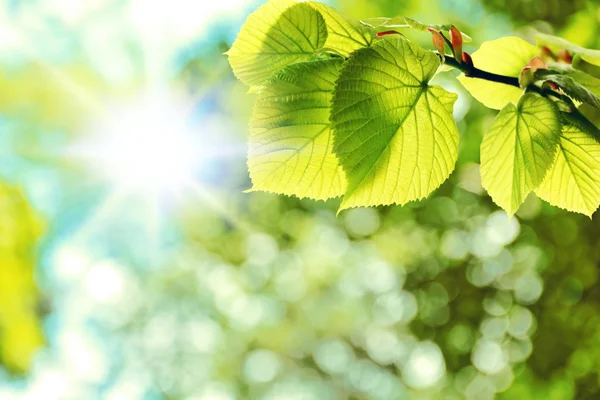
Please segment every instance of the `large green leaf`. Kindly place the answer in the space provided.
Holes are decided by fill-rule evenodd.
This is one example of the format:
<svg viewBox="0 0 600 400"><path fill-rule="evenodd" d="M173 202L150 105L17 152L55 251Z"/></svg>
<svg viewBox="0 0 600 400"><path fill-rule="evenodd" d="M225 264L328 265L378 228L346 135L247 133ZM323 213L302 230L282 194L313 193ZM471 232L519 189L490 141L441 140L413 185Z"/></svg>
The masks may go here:
<svg viewBox="0 0 600 400"><path fill-rule="evenodd" d="M230 64L236 77L246 84L252 86L259 86L274 73L288 65L309 60L314 56L315 51L323 47L327 39L327 27L325 21L319 12L307 3L296 3L291 0L271 0L249 16L228 53Z"/></svg>
<svg viewBox="0 0 600 400"><path fill-rule="evenodd" d="M481 171L482 183L494 201L511 215L515 213L527 196L540 185L552 165L557 149L561 128L559 111L552 101L537 94L529 93L524 95L516 106L511 103L506 105L497 116L489 128L482 142L481 149Z"/></svg>
<svg viewBox="0 0 600 400"><path fill-rule="evenodd" d="M580 56L585 61L596 66L600 66L600 50L587 49L556 36L541 33L537 32L536 35L536 41L539 46L546 46L555 51L559 51L565 49L571 53Z"/></svg>
<svg viewBox="0 0 600 400"><path fill-rule="evenodd" d="M479 49L472 54L474 66L485 71L512 77L518 77L523 69L533 57L539 55L539 49L517 37L507 37L483 43ZM462 74L457 78L475 98L489 108L501 110L507 103L516 103L523 94L523 90L517 87L476 78L469 78Z"/></svg>
<svg viewBox="0 0 600 400"><path fill-rule="evenodd" d="M345 16L335 9L321 3L315 2L309 2L313 7L320 12L326 22L328 34L324 47L329 50L333 50L338 53L344 56L348 56L353 51L363 47L367 47L371 44L374 35L374 31L355 20Z"/></svg>
<svg viewBox="0 0 600 400"><path fill-rule="evenodd" d="M600 144L598 140L600 136L598 129L585 120L563 113L564 118L562 135L560 139L559 150L551 170L540 187L536 191L537 195L551 204L567 210L591 216L600 204Z"/></svg>
<svg viewBox="0 0 600 400"><path fill-rule="evenodd" d="M452 109L457 96L437 86L427 85L439 66L439 59L435 53L423 49L401 38L390 38L378 42L371 47L356 51L346 64L336 85L332 115L335 140L334 148L346 173L348 187L340 209L354 207L396 203L401 204L425 197L445 181L453 170L457 156L458 134L452 115Z"/></svg>
<svg viewBox="0 0 600 400"><path fill-rule="evenodd" d="M257 99L251 122L251 134L249 148L248 165L253 185L252 190L261 190L316 199L325 199L342 195L346 187L343 171L333 151L333 140L329 120L333 89L342 65L342 60L331 59L295 64L275 74L262 89Z"/></svg>

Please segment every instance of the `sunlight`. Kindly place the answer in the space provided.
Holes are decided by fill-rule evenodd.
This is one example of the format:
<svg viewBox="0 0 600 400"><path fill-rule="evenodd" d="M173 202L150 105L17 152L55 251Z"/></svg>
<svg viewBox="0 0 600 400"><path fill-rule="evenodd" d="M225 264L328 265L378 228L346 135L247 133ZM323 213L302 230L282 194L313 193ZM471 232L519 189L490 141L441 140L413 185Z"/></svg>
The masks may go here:
<svg viewBox="0 0 600 400"><path fill-rule="evenodd" d="M114 184L127 190L147 194L161 195L178 189L191 179L202 163L202 149L197 133L192 129L186 107L160 97L149 97L131 106L123 107L107 114L109 117L95 128L98 132L98 139L82 149L94 170L98 172L101 176Z"/></svg>

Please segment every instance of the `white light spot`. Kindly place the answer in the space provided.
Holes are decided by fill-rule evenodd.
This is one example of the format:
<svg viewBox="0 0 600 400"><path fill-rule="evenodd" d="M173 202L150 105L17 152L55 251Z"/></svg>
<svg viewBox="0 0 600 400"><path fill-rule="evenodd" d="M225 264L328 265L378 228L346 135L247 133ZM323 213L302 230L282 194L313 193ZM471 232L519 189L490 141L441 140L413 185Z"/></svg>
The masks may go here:
<svg viewBox="0 0 600 400"><path fill-rule="evenodd" d="M187 333L193 346L199 351L205 353L214 352L218 351L218 347L221 341L223 333L221 326L214 321L208 318L201 318L201 319L190 321L187 326Z"/></svg>
<svg viewBox="0 0 600 400"><path fill-rule="evenodd" d="M535 326L535 318L531 311L523 307L518 306L514 306L511 310L509 314L509 319L508 332L513 336L520 339L527 339L532 332Z"/></svg>
<svg viewBox="0 0 600 400"><path fill-rule="evenodd" d="M194 174L211 156L211 145L200 140L203 134L194 128L187 105L170 98L166 94L149 96L133 104L125 104L108 111L108 118L97 122L93 125L92 138L87 142L81 142L72 146L68 151L72 156L85 158L91 167L106 179L123 188L127 188L141 195L158 194L179 189L193 179Z"/></svg>
<svg viewBox="0 0 600 400"><path fill-rule="evenodd" d="M94 300L101 303L114 302L118 301L123 298L125 285L123 276L118 265L112 261L103 261L91 267L86 277L85 284L88 295Z"/></svg>
<svg viewBox="0 0 600 400"><path fill-rule="evenodd" d="M348 211L345 215L346 228L351 235L355 237L363 237L371 235L379 229L380 223L380 218L376 209L370 208L356 208Z"/></svg>
<svg viewBox="0 0 600 400"><path fill-rule="evenodd" d="M378 321L385 325L391 325L401 321L408 322L412 320L416 315L418 309L418 305L416 297L412 293L402 290L399 292L392 292L384 294L378 297L374 306L374 314Z"/></svg>
<svg viewBox="0 0 600 400"><path fill-rule="evenodd" d="M59 249L54 256L53 269L59 278L65 281L71 281L80 277L88 267L91 261L88 255L83 251L74 247L68 246L64 246Z"/></svg>
<svg viewBox="0 0 600 400"><path fill-rule="evenodd" d="M374 260L368 261L361 268L361 279L364 287L369 290L376 293L382 293L387 292L395 288L399 285L398 278L395 271L392 268L390 264L382 260ZM401 279L404 280L404 275Z"/></svg>
<svg viewBox="0 0 600 400"><path fill-rule="evenodd" d="M472 354L472 361L475 367L479 369L482 372L489 374L494 374L502 370L507 365L508 359L507 355L501 346L496 342L485 339L481 339L475 344Z"/></svg>
<svg viewBox="0 0 600 400"><path fill-rule="evenodd" d="M255 382L258 383L266 383L271 381L275 378L279 371L281 366L281 363L277 355L271 351L267 350L256 350L249 355L245 360L243 369L245 378L249 383Z"/></svg>
<svg viewBox="0 0 600 400"><path fill-rule="evenodd" d="M532 272L533 273L527 273L519 277L516 281L514 285L515 298L519 303L527 305L535 303L541 297L543 290L543 281L537 274Z"/></svg>
<svg viewBox="0 0 600 400"><path fill-rule="evenodd" d="M487 224L487 234L491 242L492 242L501 246L505 246L513 242L518 237L520 230L520 225L518 221L514 216L510 217L503 211L498 211L493 213L488 217Z"/></svg>
<svg viewBox="0 0 600 400"><path fill-rule="evenodd" d="M415 347L406 363L402 369L402 377L407 385L415 389L421 389L433 386L445 375L445 363L441 352L438 346L431 342L422 342Z"/></svg>
<svg viewBox="0 0 600 400"><path fill-rule="evenodd" d="M393 363L397 358L400 352L399 340L396 334L387 329L372 329L367 333L366 340L366 349L370 357L377 362L384 365Z"/></svg>
<svg viewBox="0 0 600 400"><path fill-rule="evenodd" d="M316 362L322 370L330 374L341 374L345 372L349 365L354 359L354 354L351 347L345 342L338 340L329 340L319 344L315 351L313 356Z"/></svg>

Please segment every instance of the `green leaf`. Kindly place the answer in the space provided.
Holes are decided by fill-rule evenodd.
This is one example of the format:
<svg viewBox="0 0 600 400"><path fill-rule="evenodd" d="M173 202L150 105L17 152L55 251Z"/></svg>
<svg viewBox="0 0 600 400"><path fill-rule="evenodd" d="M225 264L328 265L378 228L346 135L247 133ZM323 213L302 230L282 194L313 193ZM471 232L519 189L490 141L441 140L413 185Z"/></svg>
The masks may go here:
<svg viewBox="0 0 600 400"><path fill-rule="evenodd" d="M374 34L373 30L361 24L357 21L345 16L335 9L324 4L316 2L309 2L310 5L320 12L326 23L328 34L324 47L326 49L330 49L344 56L347 56L357 49L370 46L372 42Z"/></svg>
<svg viewBox="0 0 600 400"><path fill-rule="evenodd" d="M295 64L275 74L262 89L256 102L251 122L251 134L249 147L248 164L254 190L267 191L316 199L325 199L342 195L346 186L343 171L333 151L333 139L329 120L333 89L343 62L337 59L331 59Z"/></svg>
<svg viewBox="0 0 600 400"><path fill-rule="evenodd" d="M549 74L554 74L558 73L567 75L575 80L579 84L583 86L588 90L594 94L595 96L600 97L600 79L585 72L572 67L572 66L562 63L548 63L549 71L545 72ZM543 73L543 71L538 71L538 73Z"/></svg>
<svg viewBox="0 0 600 400"><path fill-rule="evenodd" d="M249 16L228 53L230 64L236 77L249 86L259 86L274 73L288 65L309 60L314 57L315 51L323 47L327 39L327 27L324 19L317 10L306 3L296 3L290 0L271 0Z"/></svg>
<svg viewBox="0 0 600 400"><path fill-rule="evenodd" d="M600 50L587 49L556 36L540 33L539 32L535 34L537 46L546 46L555 51L559 51L565 49L571 53L580 56L585 61L596 66L600 66Z"/></svg>
<svg viewBox="0 0 600 400"><path fill-rule="evenodd" d="M421 31L428 31L430 28L436 31L449 31L452 25L448 24L444 25L434 24L426 24L410 18L402 16L397 16L395 17L379 17L366 19L361 21L362 24L377 30L408 28ZM472 42L472 38L463 32L461 32L464 44Z"/></svg>
<svg viewBox="0 0 600 400"><path fill-rule="evenodd" d="M371 47L355 51L343 69L335 89L332 116L335 140L334 149L346 173L348 187L340 209L386 204L402 204L425 197L445 181L453 170L457 158L458 132L452 116L452 109L457 96L437 86L428 86L439 65L439 57L434 53L423 49L401 38L392 38L379 41Z"/></svg>
<svg viewBox="0 0 600 400"><path fill-rule="evenodd" d="M552 101L535 93L525 94L516 106L512 103L508 104L502 109L488 129L481 146L481 170L482 184L494 201L510 215L514 214L530 192L536 189L542 182L554 160L561 130L559 111Z"/></svg>
<svg viewBox="0 0 600 400"><path fill-rule="evenodd" d="M489 72L512 77L518 77L523 69L531 59L539 54L538 48L517 37L506 37L483 43L480 48L471 55L475 66L480 69ZM489 108L501 110L507 103L517 103L523 93L522 89L505 84L474 78L469 78L462 74L457 78L475 98Z"/></svg>
<svg viewBox="0 0 600 400"><path fill-rule="evenodd" d="M572 66L576 70L578 70L592 76L597 79L600 79L600 66L595 65L587 62L582 59L580 55L573 55ZM564 65L566 64L561 64Z"/></svg>
<svg viewBox="0 0 600 400"><path fill-rule="evenodd" d="M600 98L583 85L577 82L573 77L562 74L548 73L545 71L537 71L543 74L536 74L536 77L540 76L543 81L547 81L554 82L566 94L574 99L591 105L597 108L600 108Z"/></svg>
<svg viewBox="0 0 600 400"><path fill-rule="evenodd" d="M600 204L600 144L598 140L600 133L598 129L585 120L569 114L562 114L564 118L561 138L559 144L559 149L552 168L542 184L535 192L538 196L551 204L567 210L591 216Z"/></svg>

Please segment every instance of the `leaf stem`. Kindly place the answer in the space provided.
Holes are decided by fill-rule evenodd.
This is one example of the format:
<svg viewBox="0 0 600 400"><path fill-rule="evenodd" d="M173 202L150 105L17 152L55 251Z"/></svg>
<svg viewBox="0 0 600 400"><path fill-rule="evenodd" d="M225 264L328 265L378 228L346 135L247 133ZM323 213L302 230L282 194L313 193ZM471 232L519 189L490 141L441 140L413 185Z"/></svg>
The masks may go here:
<svg viewBox="0 0 600 400"><path fill-rule="evenodd" d="M445 56L444 64L445 64L458 69L462 71L467 77L481 79L490 81L509 85L520 88L519 82L517 77L511 77L497 74L481 70L472 65L465 63L460 62L453 57Z"/></svg>

